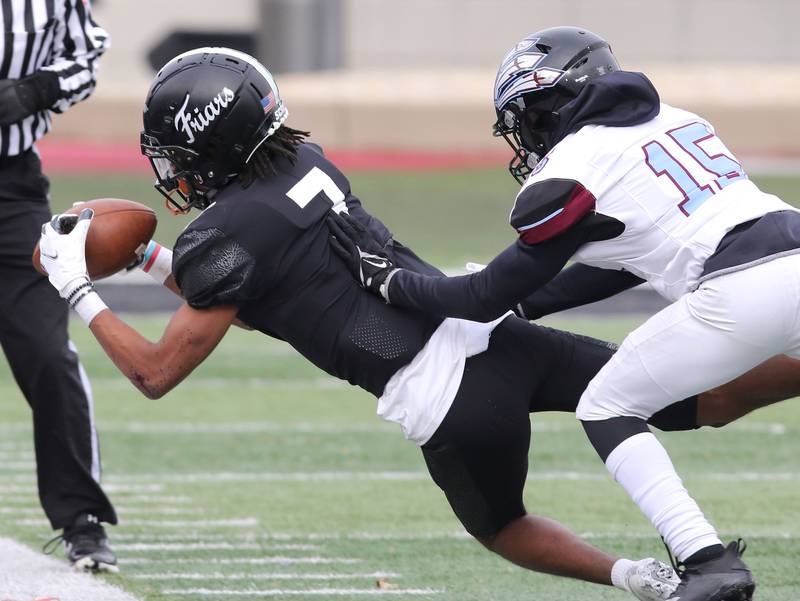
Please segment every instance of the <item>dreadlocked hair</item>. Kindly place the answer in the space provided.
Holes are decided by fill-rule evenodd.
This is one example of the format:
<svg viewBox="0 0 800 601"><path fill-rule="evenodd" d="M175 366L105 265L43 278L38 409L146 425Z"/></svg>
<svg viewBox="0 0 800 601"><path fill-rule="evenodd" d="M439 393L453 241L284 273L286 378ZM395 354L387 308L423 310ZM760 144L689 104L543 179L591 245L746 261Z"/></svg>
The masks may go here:
<svg viewBox="0 0 800 601"><path fill-rule="evenodd" d="M280 158L287 159L292 163L296 163L298 148L310 134L310 132L298 130L286 126L282 126L260 145L242 171L238 174L237 179L243 187L249 187L256 179L264 178L277 173L275 161Z"/></svg>

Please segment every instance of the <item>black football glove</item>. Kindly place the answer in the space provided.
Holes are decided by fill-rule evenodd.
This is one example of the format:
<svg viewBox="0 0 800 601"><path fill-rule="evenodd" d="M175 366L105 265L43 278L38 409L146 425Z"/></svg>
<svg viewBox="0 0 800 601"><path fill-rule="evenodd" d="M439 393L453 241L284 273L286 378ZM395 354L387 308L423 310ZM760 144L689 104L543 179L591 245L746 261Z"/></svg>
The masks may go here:
<svg viewBox="0 0 800 601"><path fill-rule="evenodd" d="M361 224L346 213L337 213L330 211L327 219L331 234L330 242L333 249L344 261L357 281L366 289L382 297L388 304L388 283L393 274L398 271L378 240Z"/></svg>
<svg viewBox="0 0 800 601"><path fill-rule="evenodd" d="M39 71L30 76L22 79L10 79L0 80L0 126L5 126L17 123L37 112L51 107L58 100L60 93L58 77L55 73L44 71Z"/></svg>

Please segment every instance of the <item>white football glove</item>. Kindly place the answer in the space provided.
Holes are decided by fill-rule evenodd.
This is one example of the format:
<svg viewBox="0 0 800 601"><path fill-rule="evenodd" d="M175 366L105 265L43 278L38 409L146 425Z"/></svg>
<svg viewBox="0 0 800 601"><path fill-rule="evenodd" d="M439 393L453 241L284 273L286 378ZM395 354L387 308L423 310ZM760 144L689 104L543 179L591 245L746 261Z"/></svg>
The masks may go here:
<svg viewBox="0 0 800 601"><path fill-rule="evenodd" d="M679 577L671 567L653 558L648 558L634 562L625 575L625 579L629 591L640 601L668 601L675 599L674 594L681 581Z"/></svg>
<svg viewBox="0 0 800 601"><path fill-rule="evenodd" d="M49 222L43 225L40 241L40 262L47 272L49 281L70 306L75 309L88 325L95 316L106 307L95 291L87 272L85 257L85 242L94 212L90 209L84 209L77 218L73 215L57 215Z"/></svg>
<svg viewBox="0 0 800 601"><path fill-rule="evenodd" d="M55 215L50 222L43 224L40 242L41 264L47 272L49 280L63 298L69 300L69 296L73 293L77 286L90 283L85 260L85 243L93 214L92 209L84 209L76 219L71 215Z"/></svg>

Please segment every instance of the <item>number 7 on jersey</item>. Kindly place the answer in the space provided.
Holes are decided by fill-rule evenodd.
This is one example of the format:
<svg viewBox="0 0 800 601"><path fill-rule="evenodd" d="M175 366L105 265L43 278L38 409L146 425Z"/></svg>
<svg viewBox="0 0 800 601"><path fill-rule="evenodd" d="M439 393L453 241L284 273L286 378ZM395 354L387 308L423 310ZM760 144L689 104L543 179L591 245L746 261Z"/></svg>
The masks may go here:
<svg viewBox="0 0 800 601"><path fill-rule="evenodd" d="M286 194L286 195L302 209L322 192L332 203L334 212L338 213L347 211L344 192L338 187L331 177L319 168L315 166L292 187Z"/></svg>

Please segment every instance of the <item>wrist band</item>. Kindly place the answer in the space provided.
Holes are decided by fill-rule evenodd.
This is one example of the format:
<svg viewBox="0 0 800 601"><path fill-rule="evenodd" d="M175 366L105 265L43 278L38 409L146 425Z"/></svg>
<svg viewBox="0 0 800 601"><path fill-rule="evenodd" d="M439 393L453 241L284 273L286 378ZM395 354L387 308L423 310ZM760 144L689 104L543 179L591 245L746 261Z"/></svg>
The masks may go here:
<svg viewBox="0 0 800 601"><path fill-rule="evenodd" d="M90 281L86 280L71 291L66 298L67 301L71 308L75 306L73 305L77 302L75 299L78 294L83 290L89 289L93 287L92 283Z"/></svg>
<svg viewBox="0 0 800 601"><path fill-rule="evenodd" d="M172 260L172 251L151 240L146 247L141 264L141 269L148 274L159 283L163 284L171 274Z"/></svg>
<svg viewBox="0 0 800 601"><path fill-rule="evenodd" d="M72 306L87 326L89 326L94 318L101 312L108 308L97 292L91 287L81 295L75 300Z"/></svg>

